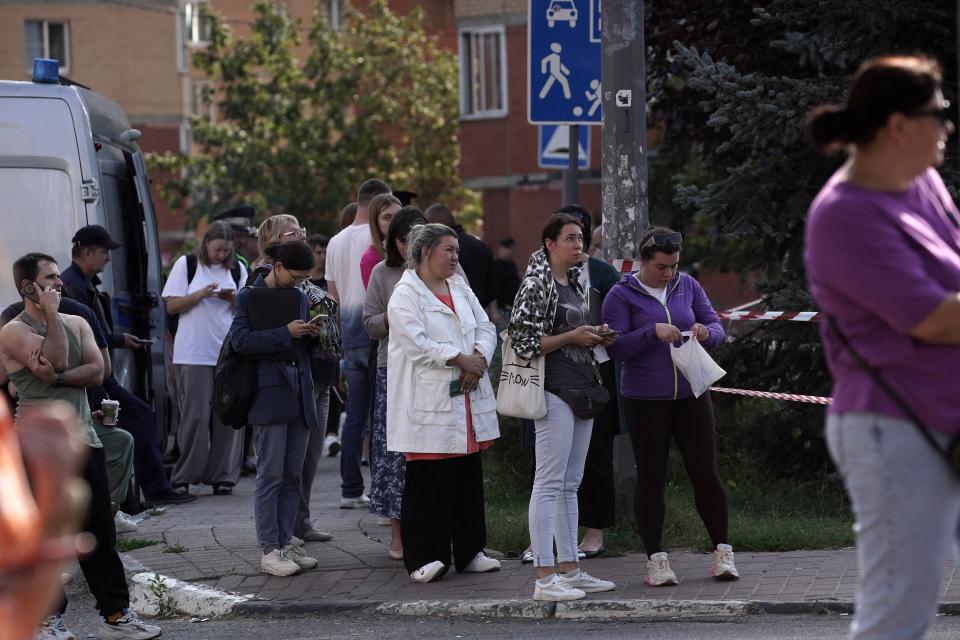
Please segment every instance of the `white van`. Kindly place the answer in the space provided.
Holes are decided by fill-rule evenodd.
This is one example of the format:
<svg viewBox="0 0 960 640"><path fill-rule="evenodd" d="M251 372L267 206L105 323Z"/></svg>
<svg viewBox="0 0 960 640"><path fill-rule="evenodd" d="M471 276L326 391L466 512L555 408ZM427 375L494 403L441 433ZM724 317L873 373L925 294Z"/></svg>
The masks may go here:
<svg viewBox="0 0 960 640"><path fill-rule="evenodd" d="M132 128L121 106L100 94L58 78L55 67L51 78L35 75L33 82L0 81L0 309L20 300L10 272L13 261L25 253L37 251L55 256L62 270L70 265L71 239L77 229L88 224L102 224L123 247L112 252L112 259L102 276L103 290L110 295L115 331L128 332L143 338L156 338L153 344L137 351L118 349L113 351L113 368L120 383L155 407L158 425L165 425L164 316L160 304L161 264L155 218L143 156L135 142L141 133Z"/></svg>

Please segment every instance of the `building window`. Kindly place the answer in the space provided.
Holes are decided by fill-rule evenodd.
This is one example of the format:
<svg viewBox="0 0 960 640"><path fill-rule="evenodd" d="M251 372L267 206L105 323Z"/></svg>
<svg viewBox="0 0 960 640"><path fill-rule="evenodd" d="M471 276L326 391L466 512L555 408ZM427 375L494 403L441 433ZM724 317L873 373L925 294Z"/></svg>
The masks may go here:
<svg viewBox="0 0 960 640"><path fill-rule="evenodd" d="M502 26L464 30L460 32L459 52L460 56L460 92L461 114L463 118L483 118L502 117L507 114L507 103L506 52L505 33Z"/></svg>
<svg viewBox="0 0 960 640"><path fill-rule="evenodd" d="M187 45L196 47L208 45L211 37L211 27L210 20L204 14L205 2L190 1L183 4L183 20L185 41Z"/></svg>
<svg viewBox="0 0 960 640"><path fill-rule="evenodd" d="M190 115L212 122L214 118L214 108L211 83L207 81L191 81L190 88Z"/></svg>
<svg viewBox="0 0 960 640"><path fill-rule="evenodd" d="M342 19L342 0L324 0L324 4L326 11L326 17L329 25L332 29L337 30L341 29Z"/></svg>
<svg viewBox="0 0 960 640"><path fill-rule="evenodd" d="M64 21L30 20L25 22L26 36L26 53L28 70L32 70L34 58L47 58L59 60L61 73L69 72L69 44L68 25Z"/></svg>

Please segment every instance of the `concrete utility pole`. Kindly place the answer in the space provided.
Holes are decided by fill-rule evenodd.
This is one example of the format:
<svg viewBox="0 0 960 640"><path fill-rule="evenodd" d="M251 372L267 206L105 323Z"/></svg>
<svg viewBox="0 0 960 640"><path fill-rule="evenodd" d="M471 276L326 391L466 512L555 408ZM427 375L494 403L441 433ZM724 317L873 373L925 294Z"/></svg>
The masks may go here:
<svg viewBox="0 0 960 640"><path fill-rule="evenodd" d="M637 243L641 234L649 225L647 174L644 13L643 0L617 0L603 3L602 24L602 75L603 89L602 166L603 250L605 259L639 259Z"/></svg>
<svg viewBox="0 0 960 640"><path fill-rule="evenodd" d="M603 258L616 260L639 259L638 239L649 225L647 178L644 12L643 0L608 0L604 3L601 23L602 81L603 90L602 165ZM617 512L632 519L637 476L629 436L624 434L616 439L614 447L614 464Z"/></svg>

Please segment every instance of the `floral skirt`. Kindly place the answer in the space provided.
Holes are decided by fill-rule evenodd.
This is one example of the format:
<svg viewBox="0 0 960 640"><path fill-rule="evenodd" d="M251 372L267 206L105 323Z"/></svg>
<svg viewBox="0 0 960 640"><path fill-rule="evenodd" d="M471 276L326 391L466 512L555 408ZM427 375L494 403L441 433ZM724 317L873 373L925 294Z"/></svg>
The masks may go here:
<svg viewBox="0 0 960 640"><path fill-rule="evenodd" d="M386 420L387 388L387 368L378 368L376 373L374 409L371 436L371 473L370 512L376 515L399 519L401 515L401 509L405 472L405 457L403 453L388 451L387 446Z"/></svg>

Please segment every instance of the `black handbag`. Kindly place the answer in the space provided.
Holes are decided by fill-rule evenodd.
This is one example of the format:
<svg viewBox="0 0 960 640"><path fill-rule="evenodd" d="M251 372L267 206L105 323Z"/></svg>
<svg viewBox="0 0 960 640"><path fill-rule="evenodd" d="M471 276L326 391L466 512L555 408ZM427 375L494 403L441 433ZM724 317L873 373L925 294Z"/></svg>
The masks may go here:
<svg viewBox="0 0 960 640"><path fill-rule="evenodd" d="M892 387L884 378L878 369L869 364L853 347L846 335L842 332L832 318L826 316L828 329L833 331L858 364L885 393L916 428L922 436L939 455L943 458L954 473L960 476L960 434L953 436L946 448L942 447L913 409Z"/></svg>
<svg viewBox="0 0 960 640"><path fill-rule="evenodd" d="M598 416L605 408L610 399L610 392L600 384L596 386L585 390L560 390L555 393L570 406L575 416L580 419L592 419Z"/></svg>

